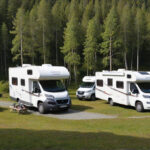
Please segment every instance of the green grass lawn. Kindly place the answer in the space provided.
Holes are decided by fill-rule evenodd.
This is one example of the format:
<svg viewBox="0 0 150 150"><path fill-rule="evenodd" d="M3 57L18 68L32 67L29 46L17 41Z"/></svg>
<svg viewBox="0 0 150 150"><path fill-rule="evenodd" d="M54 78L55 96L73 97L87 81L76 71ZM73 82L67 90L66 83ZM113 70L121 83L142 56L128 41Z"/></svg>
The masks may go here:
<svg viewBox="0 0 150 150"><path fill-rule="evenodd" d="M12 101L10 98L8 93L3 93L1 98L0 96L0 100L3 101Z"/></svg>
<svg viewBox="0 0 150 150"><path fill-rule="evenodd" d="M98 100L94 102L88 101L80 101L75 98L75 91L70 89L70 94L72 98L72 102L73 104L72 108L77 109L83 111L87 111L101 113L118 115L119 117L115 119L84 120L62 120L40 116L33 115L29 114L24 115L20 115L16 113L10 113L8 109L0 107L0 150L17 150L21 149L26 150L28 149L33 150L96 150L150 150L150 118L136 119L130 119L126 117L131 116L142 116L150 115L150 112L142 113L137 113L134 109L130 109L123 107L118 106L114 107L109 106L105 101Z"/></svg>
<svg viewBox="0 0 150 150"><path fill-rule="evenodd" d="M111 149L120 150L126 149L135 150L150 150L150 119L113 119L91 120L76 121L68 120L62 120L33 115L27 114L29 115L20 115L16 113L10 113L6 108L0 108L0 150L13 149L20 149L27 150L25 149L40 150L44 150L48 149L55 150L72 150L70 149L77 150L96 150L100 149L105 150L113 150Z"/></svg>

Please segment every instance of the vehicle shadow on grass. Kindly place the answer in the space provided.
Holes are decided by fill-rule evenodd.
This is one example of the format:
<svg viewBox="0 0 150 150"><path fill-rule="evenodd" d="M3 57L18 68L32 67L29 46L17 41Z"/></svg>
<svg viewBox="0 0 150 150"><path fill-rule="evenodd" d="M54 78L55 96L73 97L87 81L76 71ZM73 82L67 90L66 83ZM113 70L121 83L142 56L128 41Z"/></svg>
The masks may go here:
<svg viewBox="0 0 150 150"><path fill-rule="evenodd" d="M9 109L2 107L1 107L0 108L0 112L2 112Z"/></svg>
<svg viewBox="0 0 150 150"><path fill-rule="evenodd" d="M49 150L47 149L54 150L149 150L150 148L150 138L135 137L133 136L119 135L108 132L101 132L95 133L89 132L76 132L69 131L47 130L35 130L13 129L0 129L0 146L0 150L5 150L3 149L11 150L15 149L28 150Z"/></svg>
<svg viewBox="0 0 150 150"><path fill-rule="evenodd" d="M126 106L127 105L115 104L114 107L119 107L124 109L130 109L131 110L137 111L135 110L135 107L132 107L132 106ZM150 113L150 110L145 110L142 113ZM140 113L141 113L141 112Z"/></svg>
<svg viewBox="0 0 150 150"><path fill-rule="evenodd" d="M92 107L80 105L72 105L70 109L69 110L65 110L51 111L46 112L46 114L57 114L55 115L64 114L71 114L84 111L88 109L92 109ZM38 113L38 109L36 108L29 108L29 112L32 113L36 113L34 112Z"/></svg>

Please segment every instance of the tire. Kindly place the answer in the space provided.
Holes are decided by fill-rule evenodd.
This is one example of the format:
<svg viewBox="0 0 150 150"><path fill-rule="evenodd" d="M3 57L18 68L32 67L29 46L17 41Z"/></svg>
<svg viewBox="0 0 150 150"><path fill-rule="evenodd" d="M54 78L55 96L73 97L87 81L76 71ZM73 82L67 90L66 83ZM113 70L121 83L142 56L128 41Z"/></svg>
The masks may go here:
<svg viewBox="0 0 150 150"><path fill-rule="evenodd" d="M96 100L94 99L96 99L94 94L91 95L91 100L94 101Z"/></svg>
<svg viewBox="0 0 150 150"><path fill-rule="evenodd" d="M144 110L143 104L141 102L137 102L136 105L136 111L139 112L143 112Z"/></svg>
<svg viewBox="0 0 150 150"><path fill-rule="evenodd" d="M38 110L40 114L44 114L45 113L45 109L43 103L39 103L38 108Z"/></svg>
<svg viewBox="0 0 150 150"><path fill-rule="evenodd" d="M109 99L109 104L112 106L116 105L115 104L112 99Z"/></svg>
<svg viewBox="0 0 150 150"><path fill-rule="evenodd" d="M70 109L68 108L63 109L64 112L66 112Z"/></svg>
<svg viewBox="0 0 150 150"><path fill-rule="evenodd" d="M78 97L79 100L83 100L83 99Z"/></svg>

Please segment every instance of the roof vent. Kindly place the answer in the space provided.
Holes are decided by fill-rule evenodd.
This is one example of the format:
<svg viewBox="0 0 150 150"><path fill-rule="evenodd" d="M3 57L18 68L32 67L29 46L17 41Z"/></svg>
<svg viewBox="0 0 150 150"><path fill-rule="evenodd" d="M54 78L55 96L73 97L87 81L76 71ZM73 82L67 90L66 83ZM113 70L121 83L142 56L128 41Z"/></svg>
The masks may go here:
<svg viewBox="0 0 150 150"><path fill-rule="evenodd" d="M118 69L119 72L124 72L126 70L124 69Z"/></svg>
<svg viewBox="0 0 150 150"><path fill-rule="evenodd" d="M52 65L50 64L42 64L42 67L52 67Z"/></svg>
<svg viewBox="0 0 150 150"><path fill-rule="evenodd" d="M27 67L31 66L31 64L23 64L22 67Z"/></svg>

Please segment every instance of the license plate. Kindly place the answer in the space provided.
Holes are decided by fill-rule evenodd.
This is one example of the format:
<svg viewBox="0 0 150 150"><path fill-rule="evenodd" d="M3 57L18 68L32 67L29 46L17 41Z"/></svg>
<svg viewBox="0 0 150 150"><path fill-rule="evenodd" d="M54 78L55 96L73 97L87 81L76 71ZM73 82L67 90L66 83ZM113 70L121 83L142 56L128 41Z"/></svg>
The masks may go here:
<svg viewBox="0 0 150 150"><path fill-rule="evenodd" d="M68 106L66 105L61 105L60 108L66 108Z"/></svg>

